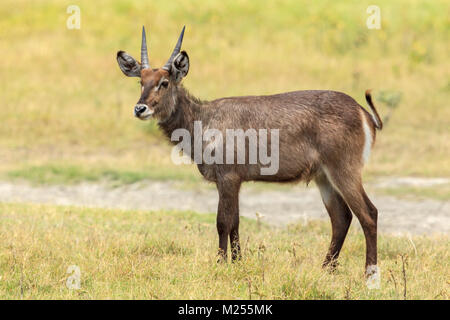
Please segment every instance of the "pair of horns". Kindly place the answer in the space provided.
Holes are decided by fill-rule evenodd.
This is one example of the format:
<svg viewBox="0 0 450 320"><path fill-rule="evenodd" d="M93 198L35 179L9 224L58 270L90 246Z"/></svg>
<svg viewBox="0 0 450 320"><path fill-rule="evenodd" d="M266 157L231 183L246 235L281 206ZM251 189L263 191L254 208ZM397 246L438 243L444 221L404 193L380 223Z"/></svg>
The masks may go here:
<svg viewBox="0 0 450 320"><path fill-rule="evenodd" d="M150 67L149 61L148 54L146 39L146 35L144 26L143 25L142 33L141 54L141 69L149 69ZM163 69L167 71L170 71L172 64L173 60L179 52L180 52L183 39L184 36L185 26L184 26L179 37L176 45L170 57L166 63L162 68Z"/></svg>

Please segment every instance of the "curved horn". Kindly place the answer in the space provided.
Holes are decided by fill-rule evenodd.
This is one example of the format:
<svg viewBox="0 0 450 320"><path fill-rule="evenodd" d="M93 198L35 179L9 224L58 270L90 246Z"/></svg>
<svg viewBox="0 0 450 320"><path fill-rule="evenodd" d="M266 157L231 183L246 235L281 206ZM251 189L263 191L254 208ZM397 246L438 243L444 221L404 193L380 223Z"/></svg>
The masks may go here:
<svg viewBox="0 0 450 320"><path fill-rule="evenodd" d="M183 26L183 28L179 37L176 45L170 57L166 63L162 68L163 69L167 71L170 71L172 64L173 60L178 53L180 52L184 34L185 28L185 26Z"/></svg>
<svg viewBox="0 0 450 320"><path fill-rule="evenodd" d="M148 56L146 40L146 35L144 26L143 26L142 30L142 34L141 53L141 69L146 69L150 68L150 66Z"/></svg>

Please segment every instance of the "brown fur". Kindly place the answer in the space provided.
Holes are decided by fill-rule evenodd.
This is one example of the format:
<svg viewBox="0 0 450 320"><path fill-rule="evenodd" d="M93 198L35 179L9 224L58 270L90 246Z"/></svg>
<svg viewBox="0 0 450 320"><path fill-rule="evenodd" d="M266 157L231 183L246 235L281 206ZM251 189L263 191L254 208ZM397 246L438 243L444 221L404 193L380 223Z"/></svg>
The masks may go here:
<svg viewBox="0 0 450 320"><path fill-rule="evenodd" d="M366 239L366 265L377 265L377 210L370 201L362 186L361 173L363 166L362 155L365 137L362 121L366 121L373 134L374 142L376 125L371 115L349 96L341 92L318 90L298 91L266 96L249 96L224 98L211 101L202 101L192 96L180 85L171 79L168 86L155 91L153 89L163 77L170 78L170 74L163 69L142 70L141 78L144 90L139 102L152 107L155 111L154 115L158 120L159 126L169 139L174 129L183 128L190 132L193 140L194 121L202 121L203 129L212 128L221 130L226 144L225 129L280 129L279 144L279 171L274 175L260 175L261 164L248 164L248 154L246 164L198 164L199 171L208 180L216 183L219 194L219 200L217 218L217 228L219 236L219 252L222 259L226 259L228 242L230 240L233 261L240 257L239 234L239 192L242 182L249 181L290 182L315 180L321 192L324 203L332 222L332 240L323 265L334 267L351 222L353 212L361 223ZM368 99L371 109L375 110L372 101Z"/></svg>

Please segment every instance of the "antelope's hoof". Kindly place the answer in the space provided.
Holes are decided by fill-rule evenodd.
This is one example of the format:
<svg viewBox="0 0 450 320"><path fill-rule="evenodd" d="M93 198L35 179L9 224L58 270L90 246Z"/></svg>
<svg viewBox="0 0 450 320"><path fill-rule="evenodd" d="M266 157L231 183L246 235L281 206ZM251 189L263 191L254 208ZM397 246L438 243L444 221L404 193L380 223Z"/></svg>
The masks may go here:
<svg viewBox="0 0 450 320"><path fill-rule="evenodd" d="M329 273L334 273L336 272L339 265L338 261L334 259L332 260L325 260L322 265L322 268L326 269Z"/></svg>
<svg viewBox="0 0 450 320"><path fill-rule="evenodd" d="M226 263L227 261L227 255L222 251L224 250L219 249L218 255L217 258L217 263Z"/></svg>
<svg viewBox="0 0 450 320"><path fill-rule="evenodd" d="M371 265L367 266L365 275L366 277L366 284L368 289L380 289L381 275L380 268L376 265Z"/></svg>

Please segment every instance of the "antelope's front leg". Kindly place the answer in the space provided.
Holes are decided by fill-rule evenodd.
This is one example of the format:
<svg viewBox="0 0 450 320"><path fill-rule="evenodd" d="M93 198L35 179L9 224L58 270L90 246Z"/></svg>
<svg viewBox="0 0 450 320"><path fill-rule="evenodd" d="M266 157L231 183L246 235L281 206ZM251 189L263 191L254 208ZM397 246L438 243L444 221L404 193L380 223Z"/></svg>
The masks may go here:
<svg viewBox="0 0 450 320"><path fill-rule="evenodd" d="M232 219L230 235L231 254L231 258L233 262L240 259L241 257L241 251L239 239L239 213L238 211L233 215Z"/></svg>
<svg viewBox="0 0 450 320"><path fill-rule="evenodd" d="M230 176L226 176L217 182L217 186L219 194L219 200L217 216L217 227L219 238L219 261L227 261L227 254L228 238L230 237L231 242L232 258L234 260L240 256L239 233L238 234L239 220L239 191L241 183L237 177Z"/></svg>

